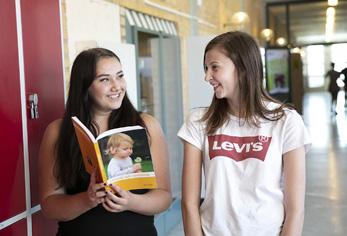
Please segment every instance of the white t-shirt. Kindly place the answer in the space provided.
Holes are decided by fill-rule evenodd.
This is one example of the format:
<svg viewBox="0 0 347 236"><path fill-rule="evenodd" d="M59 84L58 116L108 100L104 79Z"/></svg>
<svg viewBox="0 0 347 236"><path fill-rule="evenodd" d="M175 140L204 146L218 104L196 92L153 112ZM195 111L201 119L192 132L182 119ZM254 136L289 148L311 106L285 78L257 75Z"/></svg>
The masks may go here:
<svg viewBox="0 0 347 236"><path fill-rule="evenodd" d="M107 168L108 176L108 178L111 178L126 174L129 174L134 172L133 167L133 163L131 158L129 157L127 157L123 159L117 159L113 157L110 161Z"/></svg>
<svg viewBox="0 0 347 236"><path fill-rule="evenodd" d="M178 132L178 136L201 150L203 154L203 165L205 177L206 192L204 201L200 208L200 214L203 231L206 236L226 235L231 236L276 236L280 233L284 218L282 178L282 155L287 152L303 146L307 152L310 145L309 137L301 116L294 110L285 109L285 116L278 121L262 121L260 127L251 127L245 123L239 122L239 118L230 115L230 121L222 127L218 129L214 135L205 136L205 125L199 120L206 109L194 109L189 118ZM276 103L269 103L268 107L275 107Z"/></svg>

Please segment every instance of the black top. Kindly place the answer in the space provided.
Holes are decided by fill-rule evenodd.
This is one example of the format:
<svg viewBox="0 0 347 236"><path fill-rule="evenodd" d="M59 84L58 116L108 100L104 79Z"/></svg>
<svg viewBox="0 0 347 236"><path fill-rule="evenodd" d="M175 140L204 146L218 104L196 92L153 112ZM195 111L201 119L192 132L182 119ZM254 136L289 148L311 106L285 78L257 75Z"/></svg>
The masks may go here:
<svg viewBox="0 0 347 236"><path fill-rule="evenodd" d="M130 211L126 211L118 213L114 213L106 211L100 203L98 206L90 210L70 221L58 222L59 226L57 236L76 236L80 235L87 236L136 236L141 235L152 236L156 236L157 234L154 224L154 217L138 214ZM88 188L89 180L89 175L84 172L83 176L74 189L68 189L66 193L73 194L84 191ZM149 190L139 190L131 192L138 194L146 193Z"/></svg>

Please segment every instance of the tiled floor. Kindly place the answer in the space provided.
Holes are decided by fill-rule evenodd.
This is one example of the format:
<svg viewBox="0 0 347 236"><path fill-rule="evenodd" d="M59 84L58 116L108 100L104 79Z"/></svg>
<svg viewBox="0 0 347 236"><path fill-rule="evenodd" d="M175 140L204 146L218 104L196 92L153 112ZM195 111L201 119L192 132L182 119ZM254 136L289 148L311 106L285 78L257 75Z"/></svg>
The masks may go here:
<svg viewBox="0 0 347 236"><path fill-rule="evenodd" d="M303 236L347 236L347 108L344 99L344 92L341 91L338 96L337 115L330 112L330 97L328 93L324 92L306 93L304 101L304 120L311 134L313 143L312 148L307 157L307 180L306 201L305 220ZM184 236L182 224L177 225L168 236Z"/></svg>

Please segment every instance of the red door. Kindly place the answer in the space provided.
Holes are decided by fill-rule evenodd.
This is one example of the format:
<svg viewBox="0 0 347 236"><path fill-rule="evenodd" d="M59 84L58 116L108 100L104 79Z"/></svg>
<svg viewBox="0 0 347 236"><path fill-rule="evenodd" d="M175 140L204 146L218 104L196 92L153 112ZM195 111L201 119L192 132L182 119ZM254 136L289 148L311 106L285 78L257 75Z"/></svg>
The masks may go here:
<svg viewBox="0 0 347 236"><path fill-rule="evenodd" d="M2 190L0 196L0 223L19 214L26 210L25 197L25 189L23 155L23 138L22 129L21 106L19 70L16 23L15 1L1 1L0 4L0 61L0 131L1 140L0 147L1 158L0 156L0 185ZM13 235L12 232L17 232L17 235L26 235L26 218L20 224L16 224L6 229L0 230L0 234L6 236Z"/></svg>
<svg viewBox="0 0 347 236"><path fill-rule="evenodd" d="M30 174L31 203L33 207L39 205L38 191L37 160L39 146L46 126L52 121L62 116L64 109L64 81L63 72L60 21L59 1L35 0L21 0L23 42L25 69L25 85L27 104L28 105L27 114L28 146L29 152ZM33 235L53 235L56 230L56 222L45 220L39 212L33 216ZM29 105L29 96L36 93L38 97L38 119L31 119Z"/></svg>
<svg viewBox="0 0 347 236"><path fill-rule="evenodd" d="M0 79L1 83L0 90L0 132L1 136L0 153L0 182L2 190L0 196L0 236L24 236L31 233L27 231L27 223L32 220L32 235L55 235L56 229L56 222L47 220L42 216L40 211L32 215L25 210L30 209L36 209L39 203L38 194L37 163L38 150L44 130L48 123L57 118L62 116L64 108L64 86L60 24L59 1L31 0L20 1L0 1ZM30 94L38 94L38 111L39 117L31 120L28 99ZM23 50L18 49L17 36L17 22L19 18L22 32L18 31L23 40ZM31 204L26 205L26 196L25 187L30 190ZM26 162L31 177L25 181L24 170ZM20 88L24 88L26 101L22 104ZM26 107L27 117L22 118L21 105ZM21 12L16 12L15 2L20 3ZM28 154L23 150L23 146L28 148ZM23 55L23 60L19 59L18 55ZM23 139L23 132L28 138ZM25 72L21 77L19 71Z"/></svg>

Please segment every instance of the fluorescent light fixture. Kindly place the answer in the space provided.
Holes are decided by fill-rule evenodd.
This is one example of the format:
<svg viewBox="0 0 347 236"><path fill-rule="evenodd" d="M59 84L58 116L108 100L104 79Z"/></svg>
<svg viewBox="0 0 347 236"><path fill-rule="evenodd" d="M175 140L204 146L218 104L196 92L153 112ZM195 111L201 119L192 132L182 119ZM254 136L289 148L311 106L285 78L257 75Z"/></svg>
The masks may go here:
<svg viewBox="0 0 347 236"><path fill-rule="evenodd" d="M337 6L338 4L338 0L328 0L328 5L331 6Z"/></svg>
<svg viewBox="0 0 347 236"><path fill-rule="evenodd" d="M326 24L325 37L325 41L327 42L331 42L334 32L335 14L335 8L333 7L328 7L326 13Z"/></svg>

